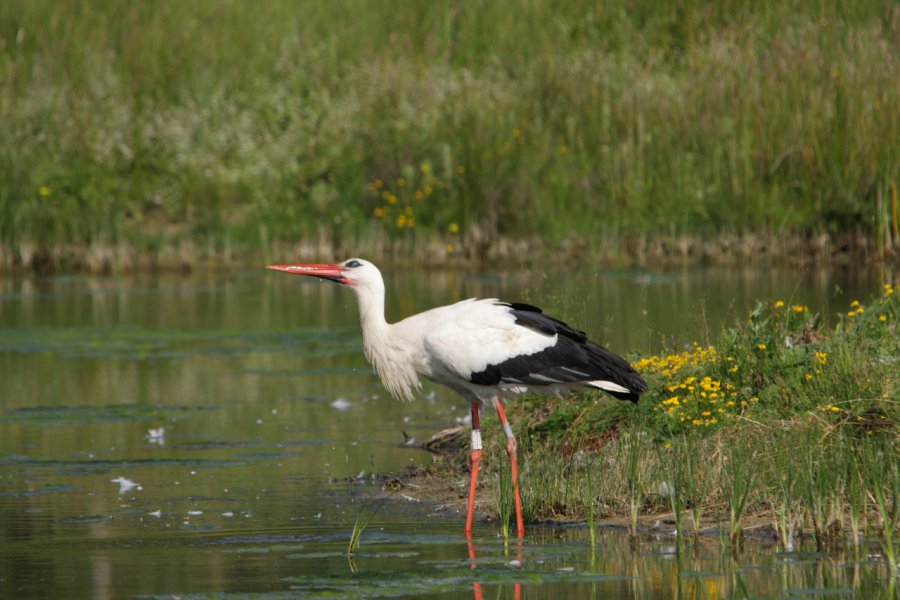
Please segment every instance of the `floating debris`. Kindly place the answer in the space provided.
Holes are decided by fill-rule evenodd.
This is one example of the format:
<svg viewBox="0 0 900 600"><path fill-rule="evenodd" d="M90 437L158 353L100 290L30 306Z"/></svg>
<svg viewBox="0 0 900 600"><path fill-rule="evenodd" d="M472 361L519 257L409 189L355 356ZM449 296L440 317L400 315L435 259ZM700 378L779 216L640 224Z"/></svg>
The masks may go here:
<svg viewBox="0 0 900 600"><path fill-rule="evenodd" d="M343 411L348 409L352 405L349 401L344 398L339 398L334 400L330 405L337 410Z"/></svg>
<svg viewBox="0 0 900 600"><path fill-rule="evenodd" d="M165 427L160 427L157 429L149 429L145 438L152 444L157 444L161 446L165 445Z"/></svg>
<svg viewBox="0 0 900 600"><path fill-rule="evenodd" d="M142 486L138 483L123 477L119 477L114 479L110 480L110 482L119 484L119 494L123 494L136 487L138 491L142 490Z"/></svg>

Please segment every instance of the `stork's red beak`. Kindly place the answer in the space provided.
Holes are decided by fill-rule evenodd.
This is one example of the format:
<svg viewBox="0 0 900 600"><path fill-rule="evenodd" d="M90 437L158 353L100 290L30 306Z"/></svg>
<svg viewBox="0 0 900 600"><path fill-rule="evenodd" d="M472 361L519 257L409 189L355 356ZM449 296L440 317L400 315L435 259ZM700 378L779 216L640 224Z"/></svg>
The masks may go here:
<svg viewBox="0 0 900 600"><path fill-rule="evenodd" d="M330 280L339 283L344 284L349 281L343 276L343 270L341 266L336 264L285 264L281 265L270 265L266 268L292 274L312 276Z"/></svg>

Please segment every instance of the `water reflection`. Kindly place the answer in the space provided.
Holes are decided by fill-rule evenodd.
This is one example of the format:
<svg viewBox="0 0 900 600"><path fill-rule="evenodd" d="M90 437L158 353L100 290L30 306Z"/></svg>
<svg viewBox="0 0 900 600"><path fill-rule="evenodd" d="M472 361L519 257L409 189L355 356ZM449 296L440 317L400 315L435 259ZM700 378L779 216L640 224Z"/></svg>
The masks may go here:
<svg viewBox="0 0 900 600"><path fill-rule="evenodd" d="M403 596L471 597L477 582L484 596L561 597L744 597L748 595L804 595L802 590L837 589L862 598L881 592L878 564L849 558L775 555L773 548L758 548L734 561L705 544L681 554L670 552L673 540L644 540L635 551L612 532L592 556L581 531L530 528L525 544L511 555L483 530L470 551L459 531L461 516L434 518L434 507L398 500L370 528L351 574L344 552L361 495L376 493L368 482L372 472L392 471L431 460L426 454L402 446L404 431L420 440L464 416L468 407L447 390L429 386L414 404L390 401L362 354L354 297L337 286L258 270L224 275L104 277L0 278L0 597L120 597L139 594L246 593L314 597L339 588L356 597ZM534 303L584 329L619 352L659 350L663 338L676 343L701 342L759 298L781 298L831 314L877 290L882 277L870 272L692 269L674 272L571 270L474 273L386 270L388 319L477 295ZM149 433L164 428L164 444ZM141 484L123 491L122 479Z"/></svg>

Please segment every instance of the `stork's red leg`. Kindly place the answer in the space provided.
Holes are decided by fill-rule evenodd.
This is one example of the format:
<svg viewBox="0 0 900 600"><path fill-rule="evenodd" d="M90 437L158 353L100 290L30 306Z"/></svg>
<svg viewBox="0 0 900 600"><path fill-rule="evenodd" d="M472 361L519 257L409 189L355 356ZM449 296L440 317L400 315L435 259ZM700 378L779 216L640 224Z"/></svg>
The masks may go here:
<svg viewBox="0 0 900 600"><path fill-rule="evenodd" d="M466 537L471 538L475 494L482 450L482 444L479 421L479 401L473 401L471 407L472 426L471 461L470 482L467 506L467 512L465 530Z"/></svg>
<svg viewBox="0 0 900 600"><path fill-rule="evenodd" d="M510 460L511 468L511 479L513 487L517 532L517 536L521 539L524 535L524 527L522 515L521 502L518 480L517 455L517 442L507 419L501 403L498 398L496 405L498 415L507 439L506 450Z"/></svg>

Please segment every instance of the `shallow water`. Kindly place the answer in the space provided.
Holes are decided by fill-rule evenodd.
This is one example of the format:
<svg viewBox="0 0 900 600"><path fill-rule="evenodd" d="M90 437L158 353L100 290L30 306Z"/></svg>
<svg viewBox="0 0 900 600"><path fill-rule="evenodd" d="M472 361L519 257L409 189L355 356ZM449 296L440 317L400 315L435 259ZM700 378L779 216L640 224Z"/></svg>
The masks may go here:
<svg viewBox="0 0 900 600"><path fill-rule="evenodd" d="M378 494L371 473L395 471L431 460L426 453L403 446L403 432L420 440L466 416L466 406L448 391L427 384L416 403L399 403L389 399L363 358L353 295L331 284L258 270L232 274L120 278L82 277L0 278L0 598L189 596L209 593L349 597L593 597L689 598L857 596L888 593L878 562L808 554L785 556L759 543L733 561L712 542L675 555L671 536L648 536L634 549L620 532L606 531L593 555L584 530L532 527L523 546L503 549L490 525L480 525L471 549L461 535L462 516L396 494L380 508L353 562L344 554L354 519ZM722 324L742 317L757 299L781 298L830 315L877 291L881 279L874 273L699 269L669 273L581 270L534 273L393 272L388 278L388 319L472 296L493 296L536 304L582 328L616 351L657 352L663 339L677 344L708 341Z"/></svg>

